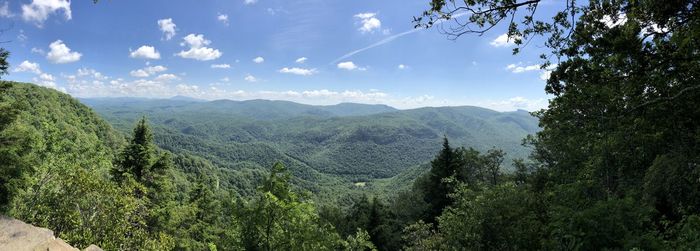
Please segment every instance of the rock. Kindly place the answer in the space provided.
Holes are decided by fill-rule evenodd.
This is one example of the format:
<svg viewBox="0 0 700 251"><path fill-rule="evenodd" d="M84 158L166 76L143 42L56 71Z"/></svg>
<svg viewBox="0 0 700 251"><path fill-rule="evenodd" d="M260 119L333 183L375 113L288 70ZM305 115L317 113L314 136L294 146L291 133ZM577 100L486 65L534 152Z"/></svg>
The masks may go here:
<svg viewBox="0 0 700 251"><path fill-rule="evenodd" d="M83 250L84 251L102 251L104 250L99 247L95 245L90 245L90 246Z"/></svg>
<svg viewBox="0 0 700 251"><path fill-rule="evenodd" d="M15 219L0 215L0 250L25 251L80 251L80 250L71 246L59 238L54 237L53 232L45 228L36 227ZM103 251L99 247L92 245L84 250L95 251Z"/></svg>

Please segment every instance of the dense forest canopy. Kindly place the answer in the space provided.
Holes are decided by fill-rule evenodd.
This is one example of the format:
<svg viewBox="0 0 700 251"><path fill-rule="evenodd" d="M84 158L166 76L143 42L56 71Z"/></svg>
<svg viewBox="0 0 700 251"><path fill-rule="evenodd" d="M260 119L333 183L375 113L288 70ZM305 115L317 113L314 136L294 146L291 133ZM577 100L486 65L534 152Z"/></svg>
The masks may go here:
<svg viewBox="0 0 700 251"><path fill-rule="evenodd" d="M1 82L0 92L0 212L55 231L57 236L80 248L95 243L108 250L570 250L700 250L700 111L696 102L700 99L700 15L697 1L567 1L551 21L534 18L540 0L480 0L458 1L432 0L429 9L414 20L419 27L453 24L447 34L463 40L471 33L480 34L505 21L509 25L509 34L523 50L533 36L542 36L551 53L542 56L552 71L544 91L553 96L547 109L535 112L540 129L527 126L521 114L489 115L487 110L465 115L464 111L432 109L396 111L383 107L369 107L353 115L338 107L318 110L282 105L287 111L254 118L262 113L228 113L229 119L219 120L192 112L206 110L205 103L171 102L166 106L114 108L92 104L118 131L86 106L66 94L30 84ZM376 148L403 151L399 144L433 144L419 150L430 153L430 162L412 167L401 165L384 174L371 168L352 173L351 179L391 178L410 185L385 184L385 190L340 189L346 180L327 178L342 173L327 162L316 162L329 169L311 168L315 155L304 153L332 149L325 141L344 147L354 142L372 142ZM510 157L510 151L466 144L477 137L460 137L460 132L479 130L469 123L477 121L484 139L498 139L502 128L521 128L530 135L524 141L531 155ZM327 159L361 158L374 152L351 151L363 147L355 146L323 157ZM342 197L342 202L319 199L318 183L336 188L323 191L327 197ZM429 135L432 141L401 141L404 136ZM345 128L346 137L338 138L324 134ZM392 126L373 124L379 118L390 119ZM283 116L289 113L305 114L301 120ZM290 129L315 131L304 135L284 130ZM294 144L266 139L283 137ZM323 149L298 148L321 144ZM227 160L246 160L227 165ZM174 118L163 115L175 111Z"/></svg>

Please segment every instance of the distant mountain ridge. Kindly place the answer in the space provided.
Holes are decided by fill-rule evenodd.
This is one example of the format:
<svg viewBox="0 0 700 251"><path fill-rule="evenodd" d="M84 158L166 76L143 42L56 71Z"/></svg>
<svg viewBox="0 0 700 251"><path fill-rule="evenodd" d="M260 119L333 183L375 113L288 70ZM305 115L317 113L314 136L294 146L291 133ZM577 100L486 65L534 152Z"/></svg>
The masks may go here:
<svg viewBox="0 0 700 251"><path fill-rule="evenodd" d="M117 99L110 100L84 99L83 101L119 129L127 132L136 120L145 114L154 125L157 143L169 151L194 153L211 160L219 166L234 168L240 163L266 163L276 160L286 160L293 170L313 169L322 173L360 180L392 177L413 166L425 163L434 157L440 147L442 136L448 137L455 146L473 147L482 151L494 148L504 149L508 154L504 165L509 169L512 159L528 157L529 150L521 145L522 138L539 130L537 119L525 111L499 112L484 108L470 106L448 107L429 107L406 110L399 110L388 106L347 103L327 106L306 105L288 101L255 100L241 101L223 100L196 102L167 99L163 100Z"/></svg>
<svg viewBox="0 0 700 251"><path fill-rule="evenodd" d="M90 106L97 106L101 107L112 106L117 106L127 109L138 109L147 107L164 111L175 109L186 109L189 111L194 111L215 113L221 115L229 115L248 116L257 119L262 119L267 120L301 116L320 116L324 117L345 116L356 116L367 115L386 112L396 111L398 110L387 105L376 104L342 103L334 105L310 105L298 103L290 101L257 99L240 101L229 100L225 99L209 101L181 96L176 96L169 99L158 99L136 98L123 97L119 98L81 98L80 101Z"/></svg>

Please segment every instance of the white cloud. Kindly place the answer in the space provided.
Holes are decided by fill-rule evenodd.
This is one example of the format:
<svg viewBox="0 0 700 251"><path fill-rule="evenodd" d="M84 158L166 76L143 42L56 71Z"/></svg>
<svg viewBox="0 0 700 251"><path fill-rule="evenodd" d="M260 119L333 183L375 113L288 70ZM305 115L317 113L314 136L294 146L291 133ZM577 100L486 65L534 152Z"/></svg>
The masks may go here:
<svg viewBox="0 0 700 251"><path fill-rule="evenodd" d="M175 80L180 80L178 79L180 78L173 74L162 74L153 79L156 81L163 82L167 82Z"/></svg>
<svg viewBox="0 0 700 251"><path fill-rule="evenodd" d="M149 75L146 71L142 69L137 69L139 70L134 70L130 72L130 75L134 77L139 77L143 78L144 77L148 77Z"/></svg>
<svg viewBox="0 0 700 251"><path fill-rule="evenodd" d="M219 58L222 54L219 50L211 48L205 47L201 47L203 48L191 48L187 51L182 51L179 53L177 55L183 58L193 59L201 61L205 61L212 60Z"/></svg>
<svg viewBox="0 0 700 251"><path fill-rule="evenodd" d="M398 69L403 70L407 69L409 67L403 64L399 64L397 67Z"/></svg>
<svg viewBox="0 0 700 251"><path fill-rule="evenodd" d="M225 77L221 79L219 79L223 82L229 82L230 80L230 78L229 77Z"/></svg>
<svg viewBox="0 0 700 251"><path fill-rule="evenodd" d="M367 69L364 67L359 67L351 61L347 61L345 62L341 62L337 64L337 68L352 71L352 70L356 70L363 71Z"/></svg>
<svg viewBox="0 0 700 251"><path fill-rule="evenodd" d="M160 29L163 33L165 37L165 40L170 40L176 33L176 26L172 20L172 18L168 18L166 19L161 19L157 21L158 24Z"/></svg>
<svg viewBox="0 0 700 251"><path fill-rule="evenodd" d="M26 60L22 62L14 69L14 72L30 72L38 75L42 73L40 69L40 65L38 63L30 62Z"/></svg>
<svg viewBox="0 0 700 251"><path fill-rule="evenodd" d="M360 13L355 15L354 16L354 17L360 19L361 27L358 29L363 33L370 33L381 28L381 22L380 20L376 18L376 13Z"/></svg>
<svg viewBox="0 0 700 251"><path fill-rule="evenodd" d="M259 64L264 62L264 58L259 56L253 59L254 64L255 63Z"/></svg>
<svg viewBox="0 0 700 251"><path fill-rule="evenodd" d="M541 67L540 65L536 64L533 65L521 66L521 63L517 64L519 65L514 64L510 64L505 68L508 70L509 70L514 73L523 73L523 72L539 70Z"/></svg>
<svg viewBox="0 0 700 251"><path fill-rule="evenodd" d="M34 47L32 48L31 49L31 53L35 53L36 54L41 55L43 56L46 52L42 49Z"/></svg>
<svg viewBox="0 0 700 251"><path fill-rule="evenodd" d="M130 52L130 57L133 58L151 59L154 60L160 59L160 53L152 46L143 45L136 50Z"/></svg>
<svg viewBox="0 0 700 251"><path fill-rule="evenodd" d="M96 79L99 80L105 80L109 78L105 76L101 73L93 69L87 68L81 68L77 70L77 76L81 77L86 76L91 76Z"/></svg>
<svg viewBox="0 0 700 251"><path fill-rule="evenodd" d="M249 74L245 76L244 79L245 81L252 82L256 82L259 80L253 76Z"/></svg>
<svg viewBox="0 0 700 251"><path fill-rule="evenodd" d="M148 77L157 73L162 72L167 70L167 68L161 65L156 65L158 66L151 66L140 69L134 70L130 72L130 75L134 77L139 77L141 78Z"/></svg>
<svg viewBox="0 0 700 251"><path fill-rule="evenodd" d="M62 10L65 16L65 20L70 20L72 17L70 5L70 0L32 0L32 3L28 4L24 4L21 6L22 12L22 18L27 21L35 22L37 26L41 27L51 14L57 11Z"/></svg>
<svg viewBox="0 0 700 251"><path fill-rule="evenodd" d="M41 73L38 77L33 78L33 81L37 84L43 86L52 88L56 89L57 87L54 76L50 74L45 73Z"/></svg>
<svg viewBox="0 0 700 251"><path fill-rule="evenodd" d="M290 68L285 67L279 70L280 73L286 73L298 75L307 76L317 73L317 70L315 69L310 69L294 67Z"/></svg>
<svg viewBox="0 0 700 251"><path fill-rule="evenodd" d="M221 22L228 27L229 23L228 15L224 14L220 14L217 16L217 20Z"/></svg>
<svg viewBox="0 0 700 251"><path fill-rule="evenodd" d="M50 62L57 64L71 63L80 60L82 53L74 52L69 48L61 40L57 40L49 45L49 51L46 57Z"/></svg>
<svg viewBox="0 0 700 251"><path fill-rule="evenodd" d="M228 64L213 64L212 63L211 68L220 69L227 69L232 67Z"/></svg>
<svg viewBox="0 0 700 251"><path fill-rule="evenodd" d="M510 38L509 38L507 33L505 33L501 35L497 37L497 38L490 42L490 46L491 45L495 47L509 47L514 45L514 40L516 39L512 37Z"/></svg>
<svg viewBox="0 0 700 251"><path fill-rule="evenodd" d="M306 62L306 61L309 59L305 57L301 57L297 59L296 58L295 62L298 63L302 64Z"/></svg>
<svg viewBox="0 0 700 251"><path fill-rule="evenodd" d="M9 9L9 2L5 1L3 5L1 6L0 7L0 17L2 17L9 18L14 17L14 13L12 13Z"/></svg>
<svg viewBox="0 0 700 251"><path fill-rule="evenodd" d="M194 35L196 34L190 34L183 38L184 42L180 45L190 47L190 49L186 51L181 51L175 55L177 55L183 58L193 59L201 61L205 61L212 60L219 58L222 54L219 50L211 48L205 46L210 44L212 42L205 39L202 34Z"/></svg>
<svg viewBox="0 0 700 251"><path fill-rule="evenodd" d="M200 48L204 46L208 45L212 42L211 41L204 38L202 34L196 34L198 35L193 34L189 34L183 38L184 42L181 43L181 46L185 46L189 45L189 47L196 48Z"/></svg>
<svg viewBox="0 0 700 251"><path fill-rule="evenodd" d="M258 2L258 0L244 0L244 4L249 5L254 4Z"/></svg>

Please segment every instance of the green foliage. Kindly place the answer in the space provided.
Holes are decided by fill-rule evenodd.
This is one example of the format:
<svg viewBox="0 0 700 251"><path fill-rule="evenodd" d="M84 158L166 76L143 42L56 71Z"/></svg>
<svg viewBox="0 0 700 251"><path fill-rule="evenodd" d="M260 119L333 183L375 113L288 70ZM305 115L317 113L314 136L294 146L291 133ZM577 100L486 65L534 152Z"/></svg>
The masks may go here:
<svg viewBox="0 0 700 251"><path fill-rule="evenodd" d="M111 99L89 99L83 100L124 133L143 115L147 115L152 123L157 145L178 154L187 152L201 156L218 166L237 171L241 170L243 163L256 163L254 169L265 170L276 161L284 162L297 179L292 182L312 191L324 190L330 187L337 187L337 177L354 181L392 177L417 164L428 162L439 149L442 135L449 136L455 146L466 146L485 151L494 147L504 149L510 157L526 158L530 151L519 144L527 134L538 132L537 121L527 113L522 111L502 113L475 107L454 107L426 108L397 111L393 109L375 109L371 106L354 104L350 110L373 110L362 114L350 114L343 112L307 112L315 110L332 110L348 104L333 106L311 106L287 102L258 100L197 102L178 100Z"/></svg>
<svg viewBox="0 0 700 251"><path fill-rule="evenodd" d="M447 138L445 138L443 144L443 148L435 159L431 163L431 168L429 174L428 172L426 183L422 183L424 194L424 199L431 206L426 219L429 222L434 222L435 218L441 214L445 207L449 206L451 204L451 200L448 195L452 193L454 188L453 185L448 179L456 177L458 171L461 167L462 163L457 152L452 148L450 146Z"/></svg>
<svg viewBox="0 0 700 251"><path fill-rule="evenodd" d="M9 50L8 52L5 48L0 48L0 76L5 75L8 73L8 70L10 66L8 61L7 63L7 58L8 58L10 54Z"/></svg>
<svg viewBox="0 0 700 251"><path fill-rule="evenodd" d="M475 249L514 249L514 247L493 246L494 240L515 245L519 240L500 240L483 234L508 233L527 239L540 239L537 243L523 243L515 249L600 250L643 250L696 249L698 244L693 241L700 202L698 198L700 174L697 170L700 150L700 112L697 108L700 92L696 76L700 74L698 50L700 46L700 7L697 1L589 1L585 5L571 0L547 22L533 18L540 0L524 1L477 0L473 1L430 1L432 7L416 20L417 24L429 27L440 20L463 18L452 31L454 37L473 32L480 34L502 21L509 22L508 36L519 45L535 36L548 34L543 41L558 60L544 90L552 97L548 109L537 112L542 130L525 142L534 148L531 163L516 162L515 186L506 194L493 193L505 185L483 188L466 185L473 191L467 204L457 203L440 217L438 232L430 235L451 240L449 232L464 219L475 219L464 229L458 228L460 233L476 233L461 239L477 245ZM544 235L534 235L518 228L520 222L535 224L527 219L537 219L539 229ZM550 67L549 56L543 55L544 68ZM503 217L514 223L510 226L499 223ZM489 217L489 210L499 212L499 218ZM504 212L497 205L508 205L510 209ZM528 208L537 214L531 215L521 208ZM521 198L529 198L538 203L531 203ZM515 15L522 8L526 14ZM507 194L521 194L511 199ZM481 232L479 227L492 227ZM479 222L482 218L491 219L487 222ZM463 10L466 14L457 16Z"/></svg>
<svg viewBox="0 0 700 251"><path fill-rule="evenodd" d="M349 235L343 244L344 250L349 251L367 251L365 250L375 251L377 250L373 243L370 240L370 235L364 230L358 228L355 236Z"/></svg>
<svg viewBox="0 0 700 251"><path fill-rule="evenodd" d="M131 142L122 150L116 162L115 168L112 169L112 174L117 181L120 181L126 172L136 178L137 181L142 181L147 172L151 170L155 163L154 154L155 156L155 146L153 143L153 136L148 125L144 116L137 124L133 131Z"/></svg>
<svg viewBox="0 0 700 251"><path fill-rule="evenodd" d="M439 218L439 228L444 244L451 247L469 247L476 250L538 250L542 249L539 242L543 237L544 224L540 220L543 215L538 215L538 205L536 196L523 189L516 187L511 182L496 186L485 188L481 191L474 191L463 185L452 195L456 200L453 206L447 209Z"/></svg>
<svg viewBox="0 0 700 251"><path fill-rule="evenodd" d="M241 208L239 214L242 221L244 247L249 250L326 250L338 248L343 243L331 225L325 223L319 218L313 203L305 201L296 194L290 190L289 179L289 174L281 163L276 163L270 171L270 175L263 183L255 199Z"/></svg>
<svg viewBox="0 0 700 251"><path fill-rule="evenodd" d="M10 83L0 82L0 212L5 212L9 204L17 193L25 187L27 174L32 171L26 160L23 157L29 149L29 144L25 138L18 136L27 130L21 127L13 126L14 121L16 120L20 112L15 102L9 100L7 93L12 86Z"/></svg>

